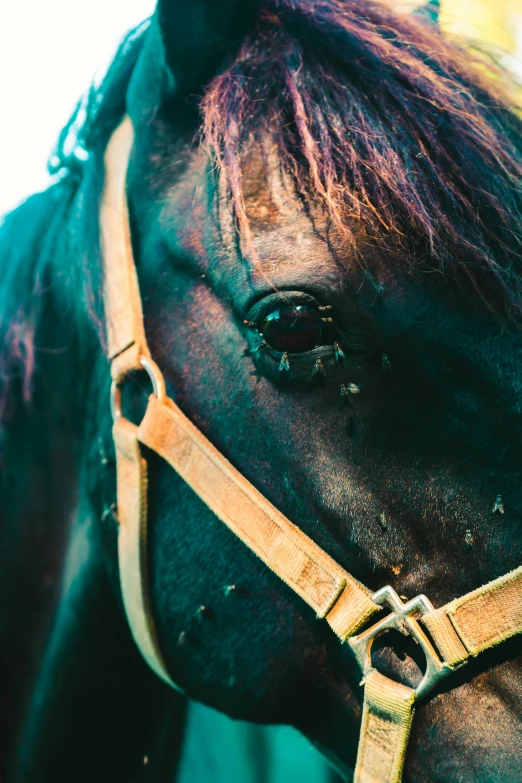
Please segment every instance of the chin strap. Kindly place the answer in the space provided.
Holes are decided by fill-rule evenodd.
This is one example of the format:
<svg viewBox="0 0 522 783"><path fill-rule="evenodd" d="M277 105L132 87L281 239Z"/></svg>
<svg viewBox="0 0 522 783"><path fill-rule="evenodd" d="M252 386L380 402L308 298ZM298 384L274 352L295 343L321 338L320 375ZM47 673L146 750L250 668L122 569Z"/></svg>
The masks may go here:
<svg viewBox="0 0 522 783"><path fill-rule="evenodd" d="M106 175L100 217L105 280L104 296L112 379L111 403L114 420L113 433L116 452L120 579L124 606L133 637L147 663L167 683L180 691L168 672L157 636L150 602L147 549L147 467L140 448L141 443L162 457L209 507L251 550L329 624L341 641L349 643L362 670L365 689L360 741L354 783L400 783L416 699L425 698L437 683L473 656L522 631L522 567L436 610L424 595L403 603L392 588L386 587L373 594L353 577L279 511L210 443L166 394L162 373L152 360L146 343L140 294L131 245L125 183L134 132L129 118L125 119L110 139L105 158ZM372 668L371 649L375 637L393 628L411 636L423 647L428 668L415 690L389 679ZM130 374L141 369L147 372L154 388L142 423L137 427L121 415L121 388ZM368 622L385 604L392 611L367 628Z"/></svg>

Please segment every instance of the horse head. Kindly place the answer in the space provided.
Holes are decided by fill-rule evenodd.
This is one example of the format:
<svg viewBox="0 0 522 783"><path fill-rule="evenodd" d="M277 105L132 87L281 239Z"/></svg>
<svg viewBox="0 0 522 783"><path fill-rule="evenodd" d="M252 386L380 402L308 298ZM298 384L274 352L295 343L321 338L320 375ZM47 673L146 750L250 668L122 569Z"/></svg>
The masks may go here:
<svg viewBox="0 0 522 783"><path fill-rule="evenodd" d="M444 38L437 28L378 3L351 0L239 2L235 0L159 0L131 74L124 102L135 132L126 181L130 221L149 348L165 376L168 392L191 421L265 497L345 569L374 591L386 584L408 599L424 592L437 607L522 563L518 516L521 510L520 332L521 274L520 121L469 56ZM167 670L188 695L236 718L297 726L348 777L354 764L361 711L360 673L350 649L228 529L163 461L149 453L149 570L151 608ZM514 640L470 664L418 709L404 780L516 783L521 778L514 748L520 736L520 642ZM112 453L106 357L98 346L85 413L96 436L87 450L90 502L97 518L114 590L119 593L115 521L102 510L116 501L113 462L100 469L98 435L106 455ZM396 679L416 679L418 652L404 641L374 650L376 665ZM149 387L139 381L124 399L128 417L140 420ZM101 310L101 292L92 291Z"/></svg>

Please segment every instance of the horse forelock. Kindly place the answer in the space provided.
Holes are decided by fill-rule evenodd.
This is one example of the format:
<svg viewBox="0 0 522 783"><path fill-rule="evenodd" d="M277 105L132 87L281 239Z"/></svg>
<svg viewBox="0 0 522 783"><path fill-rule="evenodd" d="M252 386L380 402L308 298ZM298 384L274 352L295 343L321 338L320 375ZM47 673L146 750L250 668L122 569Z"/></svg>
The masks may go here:
<svg viewBox="0 0 522 783"><path fill-rule="evenodd" d="M522 313L521 257L522 243L522 202L520 189L522 169L521 124L505 91L506 77L497 70L493 81L484 76L484 63L445 38L434 27L380 3L360 3L355 0L280 0L266 3L252 34L244 41L234 61L210 83L202 100L202 139L226 181L240 232L250 246L252 237L242 190L242 154L253 140L268 132L277 145L282 166L291 176L300 195L321 205L331 225L345 236L356 254L360 228L383 244L391 239L394 249L390 263L402 268L416 266L460 277L496 313L514 319Z"/></svg>

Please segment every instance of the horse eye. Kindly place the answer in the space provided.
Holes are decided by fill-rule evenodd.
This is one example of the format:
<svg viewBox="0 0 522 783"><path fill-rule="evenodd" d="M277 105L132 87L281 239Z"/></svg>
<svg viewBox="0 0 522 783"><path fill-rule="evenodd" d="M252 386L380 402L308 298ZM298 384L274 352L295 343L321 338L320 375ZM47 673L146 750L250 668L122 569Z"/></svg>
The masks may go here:
<svg viewBox="0 0 522 783"><path fill-rule="evenodd" d="M260 325L260 330L269 345L278 351L293 353L306 352L321 344L323 333L323 324L320 314L316 309L302 305L296 306L289 305L277 308L265 316Z"/></svg>

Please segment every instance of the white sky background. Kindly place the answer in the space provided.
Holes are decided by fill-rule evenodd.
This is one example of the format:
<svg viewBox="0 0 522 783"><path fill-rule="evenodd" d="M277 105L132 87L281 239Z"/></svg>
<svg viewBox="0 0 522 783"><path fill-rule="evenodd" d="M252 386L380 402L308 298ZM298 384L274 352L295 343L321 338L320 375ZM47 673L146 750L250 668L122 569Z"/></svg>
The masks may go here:
<svg viewBox="0 0 522 783"><path fill-rule="evenodd" d="M61 128L67 121L77 101L90 84L96 71L107 66L124 33L151 14L155 4L154 0L91 0L87 3L76 0L0 0L0 216L33 192L45 188L48 182L46 163Z"/></svg>

